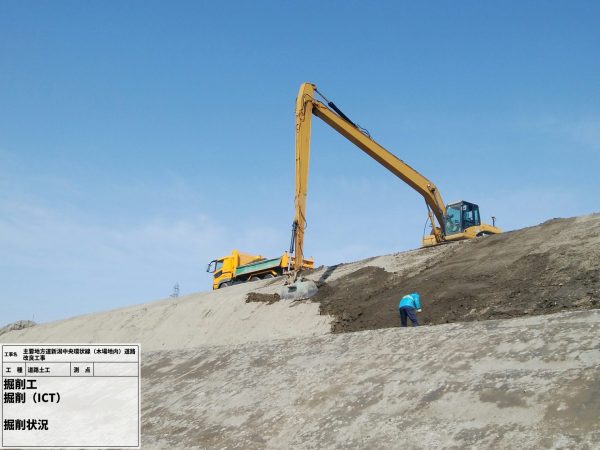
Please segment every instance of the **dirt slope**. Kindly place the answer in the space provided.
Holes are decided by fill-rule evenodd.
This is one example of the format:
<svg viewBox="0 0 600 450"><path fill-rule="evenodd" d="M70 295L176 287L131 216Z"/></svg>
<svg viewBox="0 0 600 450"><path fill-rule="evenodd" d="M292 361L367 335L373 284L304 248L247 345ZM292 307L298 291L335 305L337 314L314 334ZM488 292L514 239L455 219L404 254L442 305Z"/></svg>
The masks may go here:
<svg viewBox="0 0 600 450"><path fill-rule="evenodd" d="M445 251L439 251L418 269L405 274L400 267L393 273L378 267L364 267L334 280L322 279L319 293L312 300L321 303L321 313L336 316L331 329L335 332L354 331L398 326L397 303L403 294L418 291L423 299L423 313L419 316L422 324L431 324L503 318L551 313L565 310L597 308L600 304L600 214L567 219L554 219L537 226L472 241L446 245Z"/></svg>
<svg viewBox="0 0 600 450"><path fill-rule="evenodd" d="M0 335L13 331L25 329L36 325L36 323L32 321L26 320L23 320L12 323L0 328Z"/></svg>
<svg viewBox="0 0 600 450"><path fill-rule="evenodd" d="M326 334L330 332L331 317L319 315L319 304L306 302L300 303L278 302L270 305L262 302L244 302L248 292L256 290L269 293L277 292L280 287L261 282L239 285L217 291L201 292L178 298L173 298L102 312L79 316L26 328L11 326L0 329L0 342L5 343L25 342L29 343L44 342L61 343L98 342L103 343L114 342L141 343L143 351L187 348L208 345L226 345L256 341Z"/></svg>
<svg viewBox="0 0 600 450"><path fill-rule="evenodd" d="M600 311L586 311L525 318L405 329L388 329L225 346L146 353L142 369L142 447L146 449L187 448L210 449L440 449L484 448L488 449L595 448L600 440L600 382L598 378Z"/></svg>

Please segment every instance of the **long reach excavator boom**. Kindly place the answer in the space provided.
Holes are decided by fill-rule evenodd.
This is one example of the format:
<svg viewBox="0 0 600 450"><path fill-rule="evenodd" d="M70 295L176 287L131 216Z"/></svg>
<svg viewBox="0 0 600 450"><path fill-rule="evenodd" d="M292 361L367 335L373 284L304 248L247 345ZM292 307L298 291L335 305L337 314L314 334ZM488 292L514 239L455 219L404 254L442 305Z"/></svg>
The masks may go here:
<svg viewBox="0 0 600 450"><path fill-rule="evenodd" d="M296 102L295 197L295 215L290 253L294 253L294 268L297 273L302 268L303 256L304 233L306 224L306 201L310 152L311 121L313 113L327 124L358 147L423 196L432 226L432 234L423 238L423 246L431 246L450 241L472 238L488 234L496 234L501 232L500 228L480 223L478 205L463 201L446 206L435 184L372 139L369 134L353 122L334 104L328 100L319 92L314 84L304 82L300 88ZM315 98L315 93L319 94L327 103L327 105Z"/></svg>

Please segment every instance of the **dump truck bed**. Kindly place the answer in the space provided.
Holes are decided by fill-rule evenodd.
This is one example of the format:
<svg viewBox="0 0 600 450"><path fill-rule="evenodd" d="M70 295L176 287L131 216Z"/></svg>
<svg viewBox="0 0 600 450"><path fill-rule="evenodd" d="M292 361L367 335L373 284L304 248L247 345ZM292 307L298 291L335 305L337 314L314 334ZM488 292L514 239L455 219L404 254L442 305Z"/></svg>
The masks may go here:
<svg viewBox="0 0 600 450"><path fill-rule="evenodd" d="M281 262L281 258L276 258L272 259L264 260L240 266L235 269L235 277L245 275L256 272L259 272L278 267L280 267Z"/></svg>

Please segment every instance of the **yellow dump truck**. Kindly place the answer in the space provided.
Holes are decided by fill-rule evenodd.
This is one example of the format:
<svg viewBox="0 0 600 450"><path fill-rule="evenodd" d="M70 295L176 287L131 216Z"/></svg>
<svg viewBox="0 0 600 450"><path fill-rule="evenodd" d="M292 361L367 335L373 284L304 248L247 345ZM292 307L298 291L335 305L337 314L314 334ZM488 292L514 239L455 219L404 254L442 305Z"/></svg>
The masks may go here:
<svg viewBox="0 0 600 450"><path fill-rule="evenodd" d="M287 272L289 267L294 267L294 261L287 252L278 258L268 259L260 255L253 255L233 250L231 254L214 260L208 264L207 271L213 274L213 289L218 289L249 281L256 281L262 279L274 278ZM303 264L304 269L314 268L314 259L304 259Z"/></svg>

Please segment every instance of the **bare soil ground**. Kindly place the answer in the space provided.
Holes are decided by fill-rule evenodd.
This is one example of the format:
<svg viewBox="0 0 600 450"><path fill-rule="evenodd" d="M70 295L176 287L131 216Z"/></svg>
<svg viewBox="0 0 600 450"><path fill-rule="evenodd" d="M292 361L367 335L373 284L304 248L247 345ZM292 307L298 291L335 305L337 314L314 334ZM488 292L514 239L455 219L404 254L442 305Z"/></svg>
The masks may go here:
<svg viewBox="0 0 600 450"><path fill-rule="evenodd" d="M36 324L35 322L27 320L21 320L16 322L12 323L0 328L0 335L2 335L9 332L17 330L21 330L27 328L35 326Z"/></svg>
<svg viewBox="0 0 600 450"><path fill-rule="evenodd" d="M211 346L144 353L142 368L142 449L302 449L306 450L373 449L595 449L600 441L600 380L598 376L600 310L558 313L551 316L443 325L413 329L390 329L254 342L229 346Z"/></svg>
<svg viewBox="0 0 600 450"><path fill-rule="evenodd" d="M421 294L423 311L418 318L423 325L507 318L553 313L561 311L598 308L600 304L600 214L575 218L551 220L537 226L471 241L451 244L447 251L440 252L418 271L391 273L379 267L365 267L334 280L321 282L319 292L312 300L320 303L320 314L333 315L332 332L343 332L394 327L399 325L398 302L403 295L415 291Z"/></svg>

